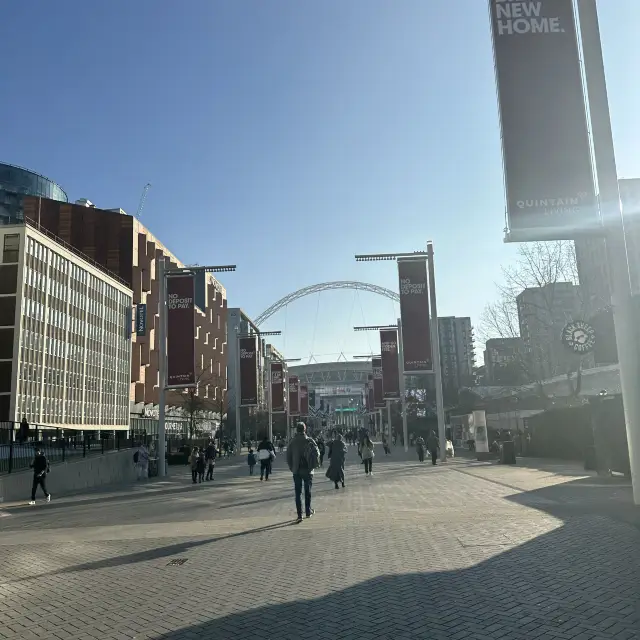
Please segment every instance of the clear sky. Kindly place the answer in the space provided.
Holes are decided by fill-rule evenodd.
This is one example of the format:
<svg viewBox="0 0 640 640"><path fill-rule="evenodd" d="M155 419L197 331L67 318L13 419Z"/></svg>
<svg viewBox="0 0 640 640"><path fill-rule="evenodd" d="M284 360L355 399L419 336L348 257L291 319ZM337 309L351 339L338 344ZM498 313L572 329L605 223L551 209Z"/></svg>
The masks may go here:
<svg viewBox="0 0 640 640"><path fill-rule="evenodd" d="M2 80L0 160L28 167L59 181L73 200L84 196L103 208L120 207L134 214L145 182L153 183L141 220L186 263L237 263L237 274L223 274L231 306L241 306L254 317L282 296L307 285L334 280L359 280L398 290L394 263L355 263L353 253L419 250L429 238L435 241L439 315L470 315L475 324L500 275L500 265L509 263L515 249L502 243L504 220L503 183L487 2L483 0L214 0L3 0L0 39ZM376 334L353 334L352 325L395 322L399 310L390 300L368 293L330 291L298 300L273 317L265 328L287 330L273 342L290 357L335 359L340 351L353 354L379 350ZM600 15L619 171L622 177L640 177L640 0L600 0Z"/></svg>

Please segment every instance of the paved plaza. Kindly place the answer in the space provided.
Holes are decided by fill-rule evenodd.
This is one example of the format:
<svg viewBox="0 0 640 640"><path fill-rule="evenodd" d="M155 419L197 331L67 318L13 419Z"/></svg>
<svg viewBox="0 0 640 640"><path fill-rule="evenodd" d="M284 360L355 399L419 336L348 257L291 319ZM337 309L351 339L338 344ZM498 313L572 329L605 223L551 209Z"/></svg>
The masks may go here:
<svg viewBox="0 0 640 640"><path fill-rule="evenodd" d="M372 478L366 478L351 448L345 489L336 491L319 469L314 485L314 517L296 526L291 477L279 455L273 478L266 484L249 475L245 464L222 461L214 482L192 487L186 469L171 468L171 478L122 489L56 499L34 507L0 504L0 639L243 639L247 638L313 640L406 639L491 640L499 638L581 640L640 638L640 518L630 503L629 486L588 477L576 467L548 464L508 467L459 459L435 468L396 451L390 459L378 453Z"/></svg>

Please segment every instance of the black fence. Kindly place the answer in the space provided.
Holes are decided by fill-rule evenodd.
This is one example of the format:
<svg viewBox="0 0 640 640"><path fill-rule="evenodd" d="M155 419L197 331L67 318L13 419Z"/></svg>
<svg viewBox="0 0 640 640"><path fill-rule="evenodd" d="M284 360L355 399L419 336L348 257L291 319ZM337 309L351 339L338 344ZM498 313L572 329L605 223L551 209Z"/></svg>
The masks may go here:
<svg viewBox="0 0 640 640"><path fill-rule="evenodd" d="M70 429L59 429L45 428L39 425L31 425L28 432L19 430L19 424L0 422L0 473L7 473L28 469L33 461L36 449L41 449L51 464L73 460L131 448L138 443L124 431L81 431Z"/></svg>

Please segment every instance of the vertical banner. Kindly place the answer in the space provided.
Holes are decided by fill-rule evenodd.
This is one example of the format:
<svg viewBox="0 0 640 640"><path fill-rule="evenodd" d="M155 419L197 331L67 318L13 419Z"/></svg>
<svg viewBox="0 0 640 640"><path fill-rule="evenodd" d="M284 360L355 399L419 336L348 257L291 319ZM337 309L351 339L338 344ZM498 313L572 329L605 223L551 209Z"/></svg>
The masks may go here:
<svg viewBox="0 0 640 640"><path fill-rule="evenodd" d="M240 406L257 406L258 401L257 347L256 340L256 336L239 338L239 356L240 378Z"/></svg>
<svg viewBox="0 0 640 640"><path fill-rule="evenodd" d="M167 373L166 388L183 388L196 386L195 361L195 323L194 302L195 288L193 275L167 276Z"/></svg>
<svg viewBox="0 0 640 640"><path fill-rule="evenodd" d="M399 365L398 342L398 333L397 329L385 329L380 331L382 370L382 378L383 396L384 400L392 400L400 398L399 383Z"/></svg>
<svg viewBox="0 0 640 640"><path fill-rule="evenodd" d="M502 146L510 235L512 240L534 240L571 239L578 233L594 229L599 224L588 135L587 121L572 0L539 0L528 2L505 0L490 0L489 4L502 136Z"/></svg>
<svg viewBox="0 0 640 640"><path fill-rule="evenodd" d="M147 304L136 304L135 322L135 326L136 336L141 337L146 336L147 320Z"/></svg>
<svg viewBox="0 0 640 640"><path fill-rule="evenodd" d="M372 385L373 389L373 405L372 410L385 407L386 405L383 393L383 383L382 362L382 358L372 358L372 365L373 375L372 373L373 383Z"/></svg>
<svg viewBox="0 0 640 640"><path fill-rule="evenodd" d="M290 416L297 416L300 414L299 397L299 378L296 376L290 376L288 379L288 411Z"/></svg>
<svg viewBox="0 0 640 640"><path fill-rule="evenodd" d="M271 395L272 413L282 413L285 411L284 392L284 385L283 364L280 362L271 362Z"/></svg>
<svg viewBox="0 0 640 640"><path fill-rule="evenodd" d="M398 261L400 305L402 329L403 353L403 374L421 374L433 372L433 367L430 326L429 292L428 287L426 260L399 260Z"/></svg>
<svg viewBox="0 0 640 640"><path fill-rule="evenodd" d="M307 417L309 414L309 404L308 385L299 385L299 397L300 415L303 417Z"/></svg>
<svg viewBox="0 0 640 640"><path fill-rule="evenodd" d="M366 409L368 413L374 412L374 394L373 375L369 373L368 377L366 391Z"/></svg>

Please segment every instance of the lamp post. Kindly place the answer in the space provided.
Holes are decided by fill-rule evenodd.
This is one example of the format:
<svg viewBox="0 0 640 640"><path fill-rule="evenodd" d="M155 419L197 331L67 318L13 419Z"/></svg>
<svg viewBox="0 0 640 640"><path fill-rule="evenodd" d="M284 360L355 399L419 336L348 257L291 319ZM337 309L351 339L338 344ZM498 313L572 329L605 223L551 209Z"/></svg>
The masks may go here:
<svg viewBox="0 0 640 640"><path fill-rule="evenodd" d="M232 272L236 270L236 265L179 267L167 268L167 262L171 262L168 257L164 256L157 260L159 287L158 305L159 325L159 339L158 343L159 351L159 384L158 439L158 475L163 478L166 474L166 467L165 463L166 451L165 433L166 415L167 366L167 277L182 274L187 275L203 273Z"/></svg>
<svg viewBox="0 0 640 640"><path fill-rule="evenodd" d="M407 412L407 408L404 377L403 372L403 352L401 322L399 318L396 325L386 325L358 326L354 327L354 331L364 331L386 329L397 329L398 333L398 347L399 369L400 373L399 382L399 390L400 394L404 444L405 452L408 452L408 435ZM387 417L389 425L389 442L391 443L392 434L391 425L391 401L387 400ZM380 424L382 432L382 416L380 413Z"/></svg>
<svg viewBox="0 0 640 640"><path fill-rule="evenodd" d="M411 253L361 254L355 256L356 261L361 262L379 261L426 260L428 271L431 324L431 335L433 362L433 367L435 378L437 419L440 444L441 462L446 462L446 437L441 368L440 359L439 338L435 278L433 242L427 241L427 251L415 251ZM400 369L401 377L405 376L404 367L404 361Z"/></svg>
<svg viewBox="0 0 640 640"><path fill-rule="evenodd" d="M281 335L281 331L264 331L254 330L254 332L240 334L239 330L236 334L236 350L237 356L235 366L235 404L237 449L238 455L241 455L241 445L242 439L240 410L241 408L240 385L241 381L240 368L241 362L240 343L240 339L245 338L255 338L259 339L264 336L276 336ZM271 394L270 383L271 377L270 362L270 358L268 359L269 377L268 413L269 417L269 431L271 432L272 419L271 402ZM260 351L256 350L256 359Z"/></svg>

